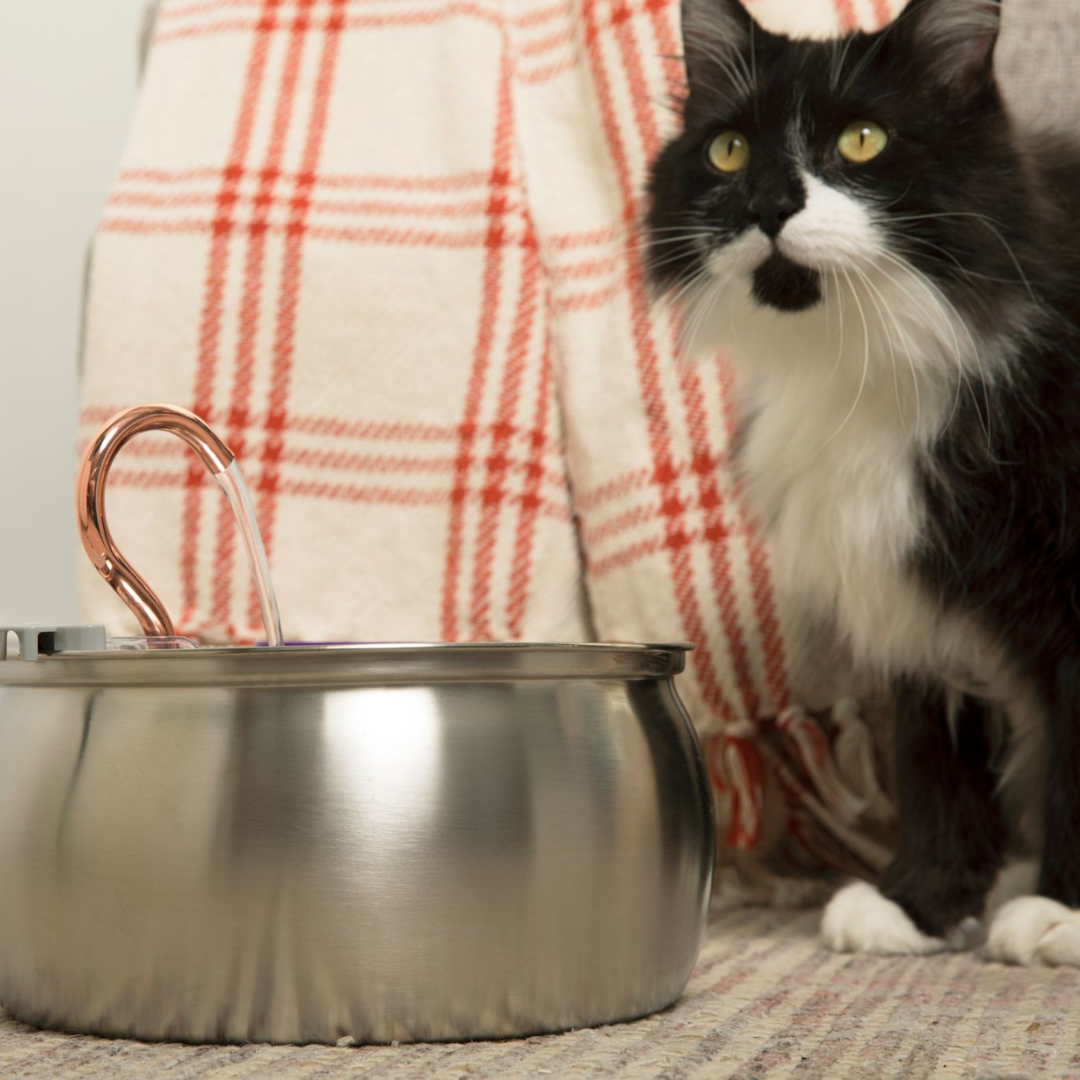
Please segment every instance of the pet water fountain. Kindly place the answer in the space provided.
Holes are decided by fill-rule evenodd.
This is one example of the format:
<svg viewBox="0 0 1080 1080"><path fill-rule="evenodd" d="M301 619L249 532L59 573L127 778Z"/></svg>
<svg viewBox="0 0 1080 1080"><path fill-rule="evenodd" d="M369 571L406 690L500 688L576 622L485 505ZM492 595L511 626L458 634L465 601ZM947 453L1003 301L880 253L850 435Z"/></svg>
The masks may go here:
<svg viewBox="0 0 1080 1080"><path fill-rule="evenodd" d="M710 894L714 847L711 795L698 743L672 683L685 658L685 645L515 643L284 645L266 560L242 476L229 450L199 418L172 406L129 409L104 427L85 454L77 495L80 531L94 565L140 620L144 637L109 641L103 627L32 627L0 629L0 1002L12 1016L39 1026L116 1036L194 1041L375 1042L517 1036L627 1020L664 1008L680 995L697 956ZM228 495L252 564L268 645L204 649L177 635L162 602L120 554L106 524L104 497L110 463L126 440L151 428L175 433L199 455Z"/></svg>

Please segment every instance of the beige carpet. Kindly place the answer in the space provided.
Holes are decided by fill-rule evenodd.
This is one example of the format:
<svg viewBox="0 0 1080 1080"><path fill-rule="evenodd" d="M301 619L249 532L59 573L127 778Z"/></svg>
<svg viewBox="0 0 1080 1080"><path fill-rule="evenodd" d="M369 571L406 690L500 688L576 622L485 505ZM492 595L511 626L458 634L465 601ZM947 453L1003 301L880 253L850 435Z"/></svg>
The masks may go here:
<svg viewBox="0 0 1080 1080"><path fill-rule="evenodd" d="M562 1077L764 1078L793 1076L802 1078L1041 1077L1080 1077L1080 970L1024 970L984 964L970 955L890 960L832 955L820 949L815 936L816 916L755 909L715 915L697 968L682 1001L665 1013L631 1024L509 1042L348 1048L247 1046L215 1047L102 1040L35 1031L0 1015L0 1078L140 1078L258 1080L441 1077L465 1078Z"/></svg>

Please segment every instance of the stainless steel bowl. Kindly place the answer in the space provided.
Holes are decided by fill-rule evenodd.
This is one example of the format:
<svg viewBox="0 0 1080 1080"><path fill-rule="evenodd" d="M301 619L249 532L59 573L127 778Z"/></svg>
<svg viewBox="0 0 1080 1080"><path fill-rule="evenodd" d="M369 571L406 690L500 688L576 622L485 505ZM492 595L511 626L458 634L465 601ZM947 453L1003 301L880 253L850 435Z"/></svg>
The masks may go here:
<svg viewBox="0 0 1080 1080"><path fill-rule="evenodd" d="M714 847L711 798L697 742L671 682L685 659L682 646L507 645L271 648L79 653L0 662L0 1000L13 1016L38 1025L114 1035L199 1041L379 1041L512 1036L629 1019L666 1007L681 993L697 955L710 889Z"/></svg>

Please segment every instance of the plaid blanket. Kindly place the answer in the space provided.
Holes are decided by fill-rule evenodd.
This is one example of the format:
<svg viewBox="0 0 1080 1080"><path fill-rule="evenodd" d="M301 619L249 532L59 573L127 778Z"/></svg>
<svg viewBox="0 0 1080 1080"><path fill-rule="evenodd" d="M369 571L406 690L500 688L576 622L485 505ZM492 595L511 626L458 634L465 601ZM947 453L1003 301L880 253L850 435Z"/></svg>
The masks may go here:
<svg viewBox="0 0 1080 1080"><path fill-rule="evenodd" d="M724 357L680 364L670 315L649 306L638 255L644 173L671 126L683 82L676 0L165 0L158 13L131 136L94 243L86 323L81 437L122 407L153 400L180 403L208 419L236 453L253 492L289 639L610 639L694 642L681 693L703 739L716 788L725 858L771 884L764 867L809 874L827 865L870 874L886 860L890 808L878 780L883 767L848 669L772 587L768 550L743 516L726 459L734 422ZM258 639L258 609L225 502L181 444L149 436L126 448L113 474L109 513L121 547L168 603L180 631L214 642ZM886 23L898 0L748 0L765 26L821 32ZM81 583L87 618L133 633L133 621L88 569Z"/></svg>

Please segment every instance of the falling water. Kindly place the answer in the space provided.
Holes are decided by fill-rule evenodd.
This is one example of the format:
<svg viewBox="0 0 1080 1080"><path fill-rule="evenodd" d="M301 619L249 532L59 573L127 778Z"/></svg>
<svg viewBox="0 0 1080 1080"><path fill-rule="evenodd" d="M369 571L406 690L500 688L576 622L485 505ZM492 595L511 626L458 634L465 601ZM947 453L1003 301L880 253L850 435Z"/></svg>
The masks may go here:
<svg viewBox="0 0 1080 1080"><path fill-rule="evenodd" d="M276 597L270 577L269 564L255 515L253 501L237 461L233 460L232 464L223 472L215 473L215 478L227 497L246 549L268 643L271 647L283 645L283 636Z"/></svg>

